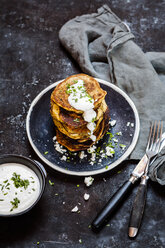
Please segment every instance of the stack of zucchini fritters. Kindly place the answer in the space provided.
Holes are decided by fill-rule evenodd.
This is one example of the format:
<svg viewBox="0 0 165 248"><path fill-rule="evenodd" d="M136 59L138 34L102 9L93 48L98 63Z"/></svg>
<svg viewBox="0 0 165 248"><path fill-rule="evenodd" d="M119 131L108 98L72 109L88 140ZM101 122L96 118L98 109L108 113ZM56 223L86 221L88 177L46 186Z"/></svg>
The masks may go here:
<svg viewBox="0 0 165 248"><path fill-rule="evenodd" d="M109 127L109 110L107 105L105 101L106 91L100 88L99 83L92 77L85 74L76 74L78 75L73 75L67 78L56 86L54 90L51 95L51 107L50 112L54 122L56 129L56 136L58 143L64 146L71 151L79 151L87 149L101 139L107 131ZM68 91L68 85L71 86L79 80L83 80L86 91L91 97L94 101L94 109L96 112L95 124L97 124L93 133L97 139L94 142L90 137L90 133L87 127L87 123L83 117L83 111L76 109L70 105L68 99L69 95L67 89Z"/></svg>

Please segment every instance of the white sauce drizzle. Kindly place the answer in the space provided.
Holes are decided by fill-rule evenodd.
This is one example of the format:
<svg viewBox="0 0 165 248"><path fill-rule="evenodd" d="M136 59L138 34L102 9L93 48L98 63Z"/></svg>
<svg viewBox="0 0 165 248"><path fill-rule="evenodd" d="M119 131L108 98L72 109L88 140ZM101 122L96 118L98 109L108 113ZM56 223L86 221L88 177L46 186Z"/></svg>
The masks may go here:
<svg viewBox="0 0 165 248"><path fill-rule="evenodd" d="M78 81L74 84L68 87L68 89L67 93L70 94L68 98L68 101L71 106L78 110L80 110L84 112L83 115L84 120L87 122L88 122L87 127L89 129L90 133L90 139L91 137L92 141L96 141L96 137L93 133L95 129L96 125L96 124L94 121L96 117L96 113L94 110L94 99L87 93L85 88L84 85L84 81L82 80L76 80Z"/></svg>
<svg viewBox="0 0 165 248"><path fill-rule="evenodd" d="M0 214L4 215L6 214L11 215L16 213L21 212L31 206L35 201L37 199L40 192L40 185L39 180L35 172L28 167L24 165L16 163L7 163L0 165ZM19 177L23 180L29 180L29 184L26 189L24 187L20 187L16 188L12 179L11 181L12 176L13 177L13 173L15 173L21 176ZM18 204L18 208L14 208L11 212L11 210L13 206L11 203L14 199L15 198L19 199L20 203ZM6 187L4 186L8 184L10 184ZM5 183L3 182L8 181Z"/></svg>

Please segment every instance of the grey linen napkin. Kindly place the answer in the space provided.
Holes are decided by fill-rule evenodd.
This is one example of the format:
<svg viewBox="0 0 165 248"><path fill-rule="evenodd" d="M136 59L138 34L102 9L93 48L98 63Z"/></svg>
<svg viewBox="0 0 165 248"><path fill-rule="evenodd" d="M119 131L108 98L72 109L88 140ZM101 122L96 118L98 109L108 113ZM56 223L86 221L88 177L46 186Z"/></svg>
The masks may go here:
<svg viewBox="0 0 165 248"><path fill-rule="evenodd" d="M165 150L162 157L161 153L152 165L151 165L149 173L149 176L151 180L157 182L162 185L165 185Z"/></svg>
<svg viewBox="0 0 165 248"><path fill-rule="evenodd" d="M162 140L161 148L162 148L160 153L156 159L150 167L149 176L153 182L154 181L155 181L161 184L161 185L165 185L165 134L164 132L162 136L163 142Z"/></svg>
<svg viewBox="0 0 165 248"><path fill-rule="evenodd" d="M139 112L141 127L140 136L136 147L129 158L134 159L138 159L142 157L145 151L149 129L149 120L165 120L165 84L161 82L155 69L162 73L165 72L165 53L158 53L150 52L145 55L141 49L134 43L133 39L134 37L125 23L124 23L113 13L107 5L103 5L96 13L79 16L67 22L61 29L59 33L59 38L64 47L69 51L72 56L78 63L83 72L98 78L104 79L113 83L127 93L134 102Z"/></svg>

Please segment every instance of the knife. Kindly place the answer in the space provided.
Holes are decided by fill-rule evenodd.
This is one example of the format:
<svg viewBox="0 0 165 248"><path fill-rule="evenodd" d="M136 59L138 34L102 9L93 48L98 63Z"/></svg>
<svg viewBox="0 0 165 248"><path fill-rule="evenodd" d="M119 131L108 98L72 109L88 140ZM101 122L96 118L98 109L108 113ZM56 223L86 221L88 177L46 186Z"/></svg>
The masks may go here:
<svg viewBox="0 0 165 248"><path fill-rule="evenodd" d="M145 154L133 171L130 177L130 179L125 182L118 190L110 199L104 207L98 214L94 220L91 225L92 229L96 231L100 229L107 221L118 205L123 199L129 191L133 188L134 184L144 173L148 159L146 155Z"/></svg>

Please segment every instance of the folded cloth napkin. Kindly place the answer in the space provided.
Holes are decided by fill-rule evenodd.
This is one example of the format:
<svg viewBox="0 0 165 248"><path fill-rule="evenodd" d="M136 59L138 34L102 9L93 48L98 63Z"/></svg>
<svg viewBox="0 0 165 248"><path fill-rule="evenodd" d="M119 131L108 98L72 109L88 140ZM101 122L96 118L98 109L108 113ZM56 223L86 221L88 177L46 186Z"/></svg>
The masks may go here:
<svg viewBox="0 0 165 248"><path fill-rule="evenodd" d="M158 156L156 160L154 161L150 167L149 176L153 182L154 181L155 181L161 184L161 185L165 185L165 133L163 133L162 138L161 151Z"/></svg>
<svg viewBox="0 0 165 248"><path fill-rule="evenodd" d="M107 5L105 5L99 8L97 13L83 15L75 18L67 22L61 29L59 33L59 38L64 47L69 51L72 56L78 63L83 72L98 78L104 79L113 83L127 93L134 102L138 110L140 118L141 126L140 136L136 148L132 153L130 157L132 159L138 159L142 157L145 151L149 129L149 120L165 120L165 83L161 82L153 66L161 73L165 72L165 53L158 53L150 52L145 55L141 49L133 41L134 36L130 31L127 25L120 20L110 9Z"/></svg>

